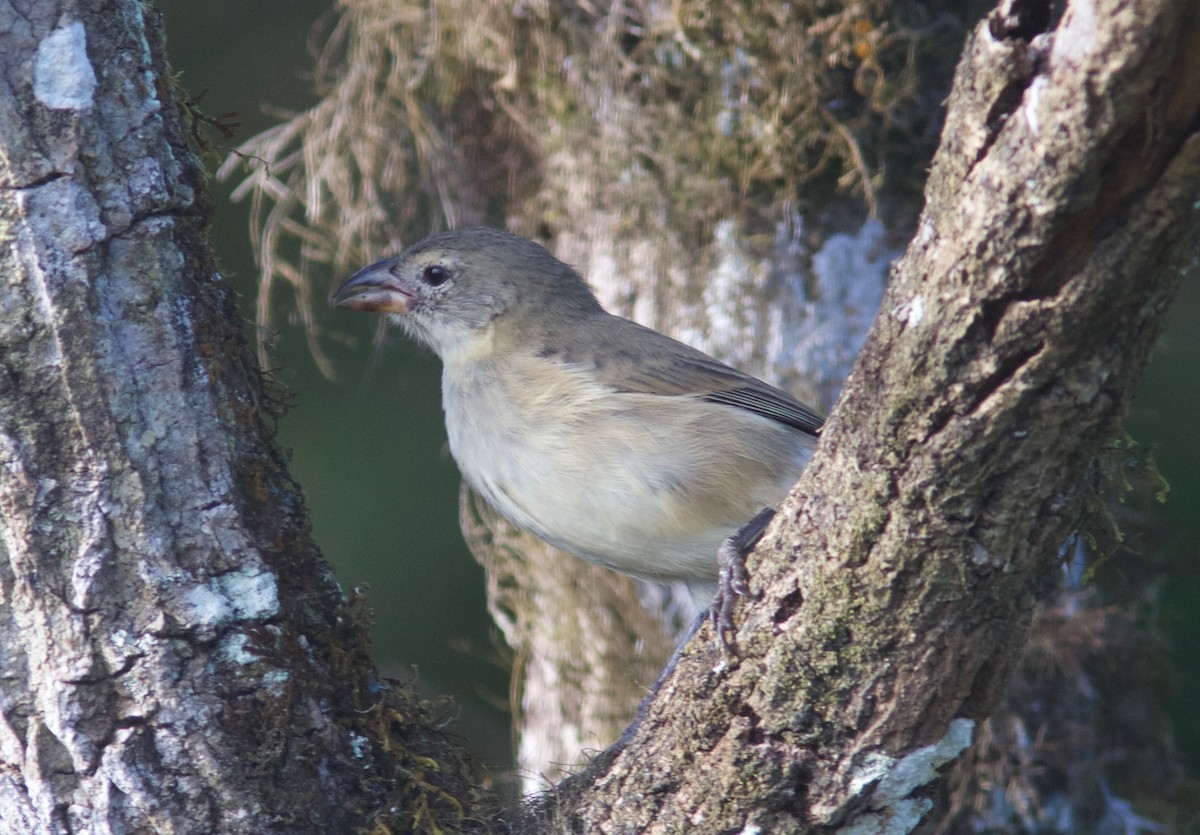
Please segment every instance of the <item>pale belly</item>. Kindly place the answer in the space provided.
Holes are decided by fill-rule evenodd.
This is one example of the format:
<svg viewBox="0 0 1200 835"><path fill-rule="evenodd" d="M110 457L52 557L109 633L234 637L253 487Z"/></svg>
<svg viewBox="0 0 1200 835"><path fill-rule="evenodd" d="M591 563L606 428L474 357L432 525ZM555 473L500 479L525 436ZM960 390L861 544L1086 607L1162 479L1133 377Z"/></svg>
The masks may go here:
<svg viewBox="0 0 1200 835"><path fill-rule="evenodd" d="M451 450L467 482L510 521L556 546L598 564L646 579L712 581L717 575L716 551L723 540L765 507L779 504L807 461L812 441L801 433L744 410L677 397L605 392L580 397L578 391L555 392L551 386L515 403L501 391L482 392L473 388L472 408L464 410L461 392L446 384L443 392Z"/></svg>

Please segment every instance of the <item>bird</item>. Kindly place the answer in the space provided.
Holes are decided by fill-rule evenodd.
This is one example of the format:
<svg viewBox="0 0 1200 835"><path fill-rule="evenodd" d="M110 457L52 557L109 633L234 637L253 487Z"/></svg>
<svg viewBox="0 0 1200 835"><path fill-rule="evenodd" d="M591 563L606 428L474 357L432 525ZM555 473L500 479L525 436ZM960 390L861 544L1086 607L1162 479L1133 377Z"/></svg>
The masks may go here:
<svg viewBox="0 0 1200 835"><path fill-rule="evenodd" d="M437 233L354 273L332 293L331 303L346 309L379 313L441 358L441 392L449 449L468 485L517 527L588 561L642 579L663 582L683 581L699 611L709 611L721 646L732 648L734 600L750 592L743 562L811 456L823 422L822 415L789 394L677 340L605 310L580 274L538 243L498 229L479 226Z"/></svg>

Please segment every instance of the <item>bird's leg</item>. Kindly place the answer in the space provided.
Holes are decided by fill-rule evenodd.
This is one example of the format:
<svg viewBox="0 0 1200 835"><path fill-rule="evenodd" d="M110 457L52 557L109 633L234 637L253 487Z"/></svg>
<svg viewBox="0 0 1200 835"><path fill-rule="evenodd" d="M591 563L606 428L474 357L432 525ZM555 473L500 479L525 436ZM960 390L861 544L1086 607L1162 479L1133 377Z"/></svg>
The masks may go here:
<svg viewBox="0 0 1200 835"><path fill-rule="evenodd" d="M765 508L724 541L718 550L718 589L709 614L721 648L728 654L736 654L736 645L733 638L734 626L732 616L736 596L751 596L745 562L745 558L761 538L767 526L776 514L773 508Z"/></svg>

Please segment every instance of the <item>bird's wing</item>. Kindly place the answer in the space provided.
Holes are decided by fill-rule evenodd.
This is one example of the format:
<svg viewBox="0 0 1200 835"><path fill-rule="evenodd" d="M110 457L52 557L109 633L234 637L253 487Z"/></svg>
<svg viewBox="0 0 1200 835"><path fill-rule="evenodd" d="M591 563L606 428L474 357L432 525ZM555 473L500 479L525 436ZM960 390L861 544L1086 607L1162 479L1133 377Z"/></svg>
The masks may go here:
<svg viewBox="0 0 1200 835"><path fill-rule="evenodd" d="M672 396L692 395L707 401L742 408L813 435L818 434L824 421L820 414L783 391L722 363L700 351L627 319L606 315L605 327L584 326L569 332L548 334L541 355L590 369L600 382L617 390Z"/></svg>

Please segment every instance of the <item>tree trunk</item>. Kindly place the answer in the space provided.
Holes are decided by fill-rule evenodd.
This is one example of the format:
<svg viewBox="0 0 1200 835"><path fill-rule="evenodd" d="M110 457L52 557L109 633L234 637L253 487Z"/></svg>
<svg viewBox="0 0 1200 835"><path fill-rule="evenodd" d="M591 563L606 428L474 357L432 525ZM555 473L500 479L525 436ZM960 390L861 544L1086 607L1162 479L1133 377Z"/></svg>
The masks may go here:
<svg viewBox="0 0 1200 835"><path fill-rule="evenodd" d="M187 144L185 113L165 65L159 15L143 3L0 5L0 63L7 83L0 87L0 277L0 705L0 830L13 833L118 832L239 833L350 831L378 820L458 819L474 793L464 781L461 757L410 694L370 685L366 632L313 545L299 488L290 480L267 423L271 396L250 360L230 292L217 274L208 247L205 175Z"/></svg>

